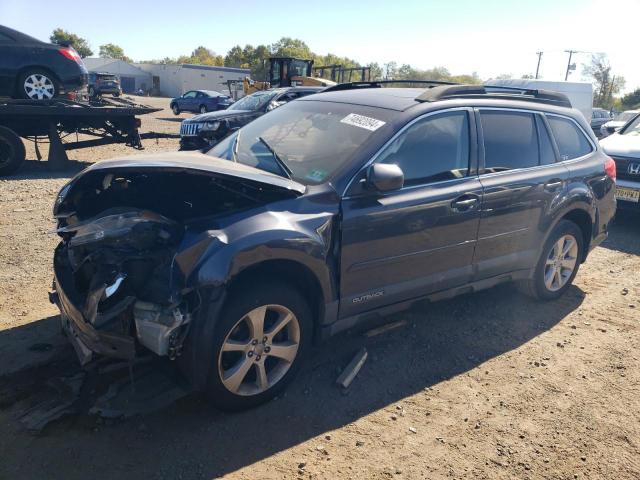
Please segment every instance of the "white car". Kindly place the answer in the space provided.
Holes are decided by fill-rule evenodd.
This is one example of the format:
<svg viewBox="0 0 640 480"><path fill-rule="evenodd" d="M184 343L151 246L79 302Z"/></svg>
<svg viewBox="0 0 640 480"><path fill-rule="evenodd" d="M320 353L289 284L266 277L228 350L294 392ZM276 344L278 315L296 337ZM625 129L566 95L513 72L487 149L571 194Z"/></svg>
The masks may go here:
<svg viewBox="0 0 640 480"><path fill-rule="evenodd" d="M619 208L631 207L640 210L640 112L637 112L635 117L619 130L600 142L606 153L615 160L617 172L616 191L616 196Z"/></svg>
<svg viewBox="0 0 640 480"><path fill-rule="evenodd" d="M629 121L635 117L640 111L640 110L628 110L618 114L611 120L607 122L600 127L601 139L608 136L619 130Z"/></svg>

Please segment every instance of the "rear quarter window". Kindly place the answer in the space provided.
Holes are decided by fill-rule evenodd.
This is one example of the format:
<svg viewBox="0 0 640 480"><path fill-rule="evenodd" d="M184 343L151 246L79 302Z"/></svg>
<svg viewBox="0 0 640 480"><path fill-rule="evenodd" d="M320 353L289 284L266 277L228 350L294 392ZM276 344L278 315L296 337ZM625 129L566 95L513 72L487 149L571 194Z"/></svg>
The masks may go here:
<svg viewBox="0 0 640 480"><path fill-rule="evenodd" d="M561 160L568 160L578 158L593 152L593 148L583 132L573 121L565 118L555 116L547 115L548 122L557 145Z"/></svg>

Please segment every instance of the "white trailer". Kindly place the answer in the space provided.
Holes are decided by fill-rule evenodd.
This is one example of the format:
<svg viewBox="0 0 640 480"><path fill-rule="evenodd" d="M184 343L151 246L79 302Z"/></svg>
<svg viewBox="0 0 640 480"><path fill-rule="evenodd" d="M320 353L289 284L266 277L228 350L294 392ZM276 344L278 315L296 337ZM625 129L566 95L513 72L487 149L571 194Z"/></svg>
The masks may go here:
<svg viewBox="0 0 640 480"><path fill-rule="evenodd" d="M573 107L580 111L585 117L588 124L591 120L593 104L593 88L591 83L587 82L575 82L553 81L530 79L504 79L500 80L487 80L484 85L491 85L527 89L537 89L554 91L565 94L569 99Z"/></svg>

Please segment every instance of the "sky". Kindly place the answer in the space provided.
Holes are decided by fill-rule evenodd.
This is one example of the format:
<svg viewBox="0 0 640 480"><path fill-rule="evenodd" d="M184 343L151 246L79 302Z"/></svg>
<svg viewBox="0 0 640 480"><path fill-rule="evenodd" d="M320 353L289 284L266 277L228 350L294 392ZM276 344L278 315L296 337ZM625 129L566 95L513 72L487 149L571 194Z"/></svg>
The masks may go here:
<svg viewBox="0 0 640 480"><path fill-rule="evenodd" d="M544 51L539 74L545 80L563 80L569 55L563 51L570 49L582 52L603 52L609 55L613 73L626 77L626 92L640 87L640 64L637 51L640 10L640 0L539 0L535 1L501 0L454 0L444 1L422 0L369 1L325 0L314 2L216 1L140 0L136 1L110 0L93 9L90 2L50 9L51 0L0 0L0 23L46 41L54 28L60 27L86 38L97 56L99 46L108 42L120 45L128 56L136 60L170 57L188 54L200 44L223 55L235 44L270 44L285 36L302 39L316 53L346 56L365 64L370 62L408 64L421 69L441 66L456 74L477 72L483 80L502 74L511 74L515 77L535 73L538 51ZM590 53L580 53L573 57L578 67L569 80L582 81L582 63L589 61ZM47 11L47 16L32 13Z"/></svg>

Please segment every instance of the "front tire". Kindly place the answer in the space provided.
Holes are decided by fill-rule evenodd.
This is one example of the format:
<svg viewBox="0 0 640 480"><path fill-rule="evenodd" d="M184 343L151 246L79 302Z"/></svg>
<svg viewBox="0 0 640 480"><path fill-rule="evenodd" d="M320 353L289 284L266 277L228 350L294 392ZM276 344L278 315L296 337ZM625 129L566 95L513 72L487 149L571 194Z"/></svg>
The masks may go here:
<svg viewBox="0 0 640 480"><path fill-rule="evenodd" d="M179 115L181 113L180 109L177 104L173 104L171 107L171 109L174 115Z"/></svg>
<svg viewBox="0 0 640 480"><path fill-rule="evenodd" d="M526 294L534 298L547 301L559 298L571 285L578 271L581 261L584 256L584 240L582 230L574 223L567 220L561 220L554 228L546 241L532 278L520 283L521 290Z"/></svg>
<svg viewBox="0 0 640 480"><path fill-rule="evenodd" d="M51 100L59 95L59 84L56 78L48 71L41 69L29 69L18 77L17 91L19 98L35 100Z"/></svg>
<svg viewBox="0 0 640 480"><path fill-rule="evenodd" d="M295 288L285 283L273 282L255 282L244 286L231 295L222 311L210 342L213 350L212 363L209 367L207 394L213 404L220 409L231 411L245 410L267 402L280 393L294 377L311 343L312 319L307 302Z"/></svg>

